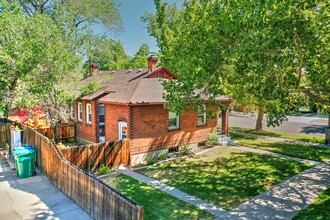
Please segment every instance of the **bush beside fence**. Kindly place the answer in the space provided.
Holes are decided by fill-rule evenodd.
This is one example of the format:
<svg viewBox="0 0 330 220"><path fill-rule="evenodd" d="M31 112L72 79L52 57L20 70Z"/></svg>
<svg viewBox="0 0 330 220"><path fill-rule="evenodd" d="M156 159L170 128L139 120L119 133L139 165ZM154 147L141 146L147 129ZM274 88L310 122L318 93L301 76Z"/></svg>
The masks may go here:
<svg viewBox="0 0 330 220"><path fill-rule="evenodd" d="M23 130L23 143L34 146L37 150L37 157L36 164L44 175L56 186L80 206L95 219L126 219L139 220L144 219L144 209L140 206L114 190L103 182L67 161L53 142L30 128L23 125L19 125ZM10 129L7 123L0 123L0 141L6 140L7 143L10 143Z"/></svg>

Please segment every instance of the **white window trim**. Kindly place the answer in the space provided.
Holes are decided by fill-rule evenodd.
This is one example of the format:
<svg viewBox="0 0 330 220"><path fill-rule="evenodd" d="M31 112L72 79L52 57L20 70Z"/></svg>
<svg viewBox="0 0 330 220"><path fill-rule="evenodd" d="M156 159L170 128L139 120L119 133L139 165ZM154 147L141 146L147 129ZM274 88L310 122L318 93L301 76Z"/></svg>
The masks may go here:
<svg viewBox="0 0 330 220"><path fill-rule="evenodd" d="M73 102L70 106L70 117L73 121L75 118L74 111L74 107L75 107Z"/></svg>
<svg viewBox="0 0 330 220"><path fill-rule="evenodd" d="M200 108L202 107L198 107L197 118L198 126L206 125L207 124L206 117L206 107L207 106L203 105L202 109ZM200 123L198 120L198 118L201 116L203 116L203 123ZM202 114L198 113L201 111L199 110L203 110L203 113Z"/></svg>
<svg viewBox="0 0 330 220"><path fill-rule="evenodd" d="M175 130L180 128L180 115L175 113L176 115L176 126L169 127L171 126L169 124L168 126L168 130ZM168 119L169 121L169 116L171 111L168 111Z"/></svg>
<svg viewBox="0 0 330 220"><path fill-rule="evenodd" d="M91 124L92 122L92 113L91 104L87 103L86 106L86 122L87 124ZM90 119L89 117L90 114Z"/></svg>
<svg viewBox="0 0 330 220"><path fill-rule="evenodd" d="M81 122L82 122L82 104L80 101L78 104L78 115L77 120Z"/></svg>

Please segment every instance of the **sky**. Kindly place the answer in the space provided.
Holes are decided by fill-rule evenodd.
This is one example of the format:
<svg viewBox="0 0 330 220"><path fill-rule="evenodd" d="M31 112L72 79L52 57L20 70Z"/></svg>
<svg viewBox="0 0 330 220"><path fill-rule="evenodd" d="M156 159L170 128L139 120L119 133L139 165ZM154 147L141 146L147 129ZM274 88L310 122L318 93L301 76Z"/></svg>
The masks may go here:
<svg viewBox="0 0 330 220"><path fill-rule="evenodd" d="M153 0L117 0L121 5L119 9L121 14L124 28L124 31L117 36L110 34L109 36L114 39L122 42L126 52L125 53L133 57L138 50L141 44L145 43L149 45L151 53L158 51L157 43L155 38L150 36L147 31L146 24L141 21L140 17L146 13L144 12L155 12L155 8ZM108 34L105 28L99 25L96 28L96 32L103 34L103 33ZM184 0L167 0L165 1L171 4L176 3L182 3Z"/></svg>

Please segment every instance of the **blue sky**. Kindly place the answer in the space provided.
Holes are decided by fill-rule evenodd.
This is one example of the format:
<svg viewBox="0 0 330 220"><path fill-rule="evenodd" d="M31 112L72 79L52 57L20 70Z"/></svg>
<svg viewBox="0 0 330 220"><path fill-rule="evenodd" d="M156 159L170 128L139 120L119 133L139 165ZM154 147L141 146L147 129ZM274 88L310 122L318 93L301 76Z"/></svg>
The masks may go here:
<svg viewBox="0 0 330 220"><path fill-rule="evenodd" d="M151 51L153 52L158 50L155 38L149 36L147 31L146 24L142 23L140 17L146 13L144 12L155 12L155 8L153 0L117 0L121 5L120 10L124 27L125 30L117 36L109 35L110 37L120 41L123 43L126 53L131 56L135 55L142 43L145 43L149 45ZM96 31L100 33L106 33L106 30L102 26L97 26ZM182 3L184 0L167 0L165 1L171 4L174 3Z"/></svg>

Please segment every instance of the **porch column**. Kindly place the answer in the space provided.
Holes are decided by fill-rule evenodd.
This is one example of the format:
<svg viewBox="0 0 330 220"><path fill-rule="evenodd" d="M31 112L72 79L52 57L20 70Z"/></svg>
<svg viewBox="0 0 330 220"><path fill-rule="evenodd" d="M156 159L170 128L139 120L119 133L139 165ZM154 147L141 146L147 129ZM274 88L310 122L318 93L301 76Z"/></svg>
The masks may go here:
<svg viewBox="0 0 330 220"><path fill-rule="evenodd" d="M222 108L222 125L221 129L222 127L222 132L226 135L228 135L228 123L229 119L228 108Z"/></svg>

